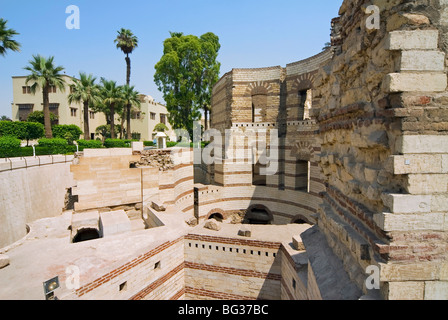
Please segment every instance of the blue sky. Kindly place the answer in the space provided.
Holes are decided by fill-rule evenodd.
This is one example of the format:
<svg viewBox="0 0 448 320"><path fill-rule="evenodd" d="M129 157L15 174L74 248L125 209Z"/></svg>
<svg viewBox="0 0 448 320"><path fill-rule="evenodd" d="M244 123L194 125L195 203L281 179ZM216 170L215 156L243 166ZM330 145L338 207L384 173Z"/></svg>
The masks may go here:
<svg viewBox="0 0 448 320"><path fill-rule="evenodd" d="M82 71L116 81L122 85L125 81L126 67L123 53L116 49L113 41L121 27L129 29L139 38L139 46L131 56L132 66L131 82L139 92L151 95L158 101L164 101L153 80L154 66L162 56L164 40L169 37L170 30L199 36L207 32L213 32L220 37L221 49L218 59L222 64L221 75L235 68L253 68L282 65L303 59L320 52L325 43L329 41L330 22L337 14L343 0L316 0L312 1L296 0L228 0L224 1L200 0L174 0L170 1L136 0L121 1L113 0L50 0L24 1L0 0L0 17L8 20L8 26L21 34L15 38L23 45L20 53L10 52L4 57L0 57L0 115L11 116L12 88L12 76L28 75L24 69L33 54L55 57L55 64L64 66L67 75L76 76ZM66 28L66 8L70 5L77 5L80 11L80 30L70 30Z"/></svg>

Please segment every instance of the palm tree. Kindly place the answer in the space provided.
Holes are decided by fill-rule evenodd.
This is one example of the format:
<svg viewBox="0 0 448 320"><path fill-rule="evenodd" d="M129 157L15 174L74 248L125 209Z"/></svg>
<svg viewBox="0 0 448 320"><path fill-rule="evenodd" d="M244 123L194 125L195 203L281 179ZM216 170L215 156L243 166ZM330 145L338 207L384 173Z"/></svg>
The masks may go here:
<svg viewBox="0 0 448 320"><path fill-rule="evenodd" d="M100 89L101 95L101 100L99 104L106 108L108 115L109 120L110 124L111 138L114 139L116 138L115 129L115 115L119 110L119 109L123 104L122 87L117 85L116 81L109 81L101 77L101 83L102 85Z"/></svg>
<svg viewBox="0 0 448 320"><path fill-rule="evenodd" d="M127 65L126 80L126 85L130 86L131 66L131 61L128 54L132 54L133 50L138 47L138 38L130 31L132 30L122 28L118 33L117 37L114 41L117 49L121 49L126 56L125 60ZM130 110L131 108L128 104L124 113L125 113L127 124L127 134L129 140L130 138L130 125L131 117Z"/></svg>
<svg viewBox="0 0 448 320"><path fill-rule="evenodd" d="M8 21L1 18L0 19L0 55L5 56L7 50L10 50L18 52L20 51L20 47L21 45L16 41L12 39L12 36L19 35L15 30L11 29L7 29L6 25Z"/></svg>
<svg viewBox="0 0 448 320"><path fill-rule="evenodd" d="M48 59L39 55L33 55L33 59L28 62L31 64L23 69L32 72L26 79L26 85L30 82L35 82L31 87L31 93L35 94L38 89L41 89L43 94L43 108L44 116L45 134L46 138L52 138L52 132L49 105L49 91L51 87L55 87L61 91L65 91L65 82L61 73L65 69L61 66L54 66L54 56L49 57Z"/></svg>
<svg viewBox="0 0 448 320"><path fill-rule="evenodd" d="M138 47L138 38L130 31L132 30L122 28L118 33L117 37L114 41L117 49L121 49L126 56L125 60L127 65L126 84L130 86L131 65L131 61L128 54L132 54L133 50Z"/></svg>
<svg viewBox="0 0 448 320"><path fill-rule="evenodd" d="M132 86L126 85L122 87L123 99L123 103L126 107L126 114L128 117L126 131L127 139L132 139L130 120L131 111L131 107L134 106L140 109L141 103L140 99L139 97L140 93L136 91L134 86Z"/></svg>
<svg viewBox="0 0 448 320"><path fill-rule="evenodd" d="M71 87L71 93L68 97L68 103L83 103L84 121L84 140L90 140L89 115L89 107L100 102L100 91L99 86L95 84L96 78L92 74L80 73L80 79L74 79L74 83Z"/></svg>

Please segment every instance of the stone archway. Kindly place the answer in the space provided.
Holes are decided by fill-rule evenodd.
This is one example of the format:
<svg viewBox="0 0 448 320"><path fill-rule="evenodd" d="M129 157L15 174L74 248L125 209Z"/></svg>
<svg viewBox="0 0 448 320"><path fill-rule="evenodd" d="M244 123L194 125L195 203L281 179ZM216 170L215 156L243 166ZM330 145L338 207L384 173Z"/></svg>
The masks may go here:
<svg viewBox="0 0 448 320"><path fill-rule="evenodd" d="M221 209L212 209L214 210L210 210L208 214L206 216L206 220L210 219L214 219L221 222L226 219L227 219L227 216L225 212Z"/></svg>
<svg viewBox="0 0 448 320"><path fill-rule="evenodd" d="M303 215L300 214L295 216L291 219L291 224L308 224L313 225L307 217Z"/></svg>
<svg viewBox="0 0 448 320"><path fill-rule="evenodd" d="M244 221L245 223L249 224L268 225L273 223L274 217L272 213L266 206L262 205L251 205L247 210Z"/></svg>
<svg viewBox="0 0 448 320"><path fill-rule="evenodd" d="M72 241L73 243L77 243L91 240L98 239L100 238L100 234L98 230L94 228L83 228L78 230Z"/></svg>

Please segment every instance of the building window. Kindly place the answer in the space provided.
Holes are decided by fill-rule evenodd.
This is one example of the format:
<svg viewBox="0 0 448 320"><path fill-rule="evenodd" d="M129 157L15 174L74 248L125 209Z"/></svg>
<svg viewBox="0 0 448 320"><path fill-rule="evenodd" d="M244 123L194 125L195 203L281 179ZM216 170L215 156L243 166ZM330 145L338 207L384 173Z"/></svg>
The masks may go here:
<svg viewBox="0 0 448 320"><path fill-rule="evenodd" d="M95 119L95 113L91 111L89 111L89 118L93 120Z"/></svg>
<svg viewBox="0 0 448 320"><path fill-rule="evenodd" d="M308 89L309 90L303 90L299 91L298 95L299 97L299 102L298 106L299 110L298 115L298 120L306 120L310 118L309 111L310 107L311 106L307 105L307 101L311 101L312 96L311 98L312 91Z"/></svg>
<svg viewBox="0 0 448 320"><path fill-rule="evenodd" d="M56 93L56 86L50 86L49 89L49 91L47 92L52 93Z"/></svg>
<svg viewBox="0 0 448 320"><path fill-rule="evenodd" d="M160 114L160 122L166 125L166 115L164 114Z"/></svg>
<svg viewBox="0 0 448 320"><path fill-rule="evenodd" d="M152 120L156 120L156 113L151 112L150 115L150 119Z"/></svg>
<svg viewBox="0 0 448 320"><path fill-rule="evenodd" d="M252 185L257 186L266 186L266 175L261 173L261 169L266 167L257 162L258 163L253 165L252 176Z"/></svg>
<svg viewBox="0 0 448 320"><path fill-rule="evenodd" d="M50 103L49 106L50 112L56 116L57 118L59 115L59 104L57 103Z"/></svg>
<svg viewBox="0 0 448 320"><path fill-rule="evenodd" d="M127 289L127 281L119 285L119 290L120 292L128 290Z"/></svg>
<svg viewBox="0 0 448 320"><path fill-rule="evenodd" d="M29 86L23 86L22 89L23 94L31 94L31 87Z"/></svg>
<svg viewBox="0 0 448 320"><path fill-rule="evenodd" d="M72 117L76 117L77 115L77 109L75 108L70 108L71 115Z"/></svg>
<svg viewBox="0 0 448 320"><path fill-rule="evenodd" d="M19 117L19 121L26 121L29 115L29 114L33 112L34 105L32 104L19 104L18 107Z"/></svg>
<svg viewBox="0 0 448 320"><path fill-rule="evenodd" d="M310 180L310 162L308 161L298 160L296 164L295 181L295 190L299 191L308 192L309 192Z"/></svg>

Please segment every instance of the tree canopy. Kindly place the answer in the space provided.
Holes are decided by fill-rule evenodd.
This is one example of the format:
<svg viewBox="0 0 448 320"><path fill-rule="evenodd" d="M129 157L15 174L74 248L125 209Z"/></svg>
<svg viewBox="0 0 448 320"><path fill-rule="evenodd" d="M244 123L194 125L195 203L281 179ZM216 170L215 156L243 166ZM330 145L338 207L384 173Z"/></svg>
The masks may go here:
<svg viewBox="0 0 448 320"><path fill-rule="evenodd" d="M8 21L3 19L4 18L0 18L0 54L1 56L5 56L7 52L7 50L16 51L16 52L20 51L20 43L13 39L13 36L20 35L16 31L12 29L8 29L7 26Z"/></svg>
<svg viewBox="0 0 448 320"><path fill-rule="evenodd" d="M160 60L155 66L156 72L154 78L155 82L159 89L163 94L169 113L169 121L174 129L186 129L192 138L193 128L193 122L199 120L201 116L200 110L204 109L210 105L211 94L213 86L218 80L220 69L220 63L216 60L220 49L219 38L214 34L210 32L205 34L200 37L171 32L171 37L164 41L164 48L163 55Z"/></svg>
<svg viewBox="0 0 448 320"><path fill-rule="evenodd" d="M26 84L32 82L31 89L31 93L35 94L38 89L42 90L43 96L43 108L44 116L45 134L47 138L52 138L51 123L49 105L49 93L50 87L56 87L61 91L65 91L65 81L62 72L65 68L61 66L55 66L53 56L46 58L40 55L33 55L33 59L29 61L29 66L25 67L24 69L30 72L26 79Z"/></svg>

